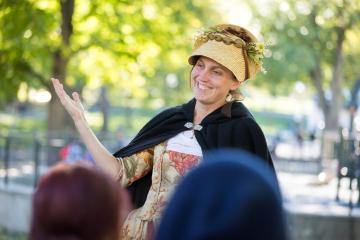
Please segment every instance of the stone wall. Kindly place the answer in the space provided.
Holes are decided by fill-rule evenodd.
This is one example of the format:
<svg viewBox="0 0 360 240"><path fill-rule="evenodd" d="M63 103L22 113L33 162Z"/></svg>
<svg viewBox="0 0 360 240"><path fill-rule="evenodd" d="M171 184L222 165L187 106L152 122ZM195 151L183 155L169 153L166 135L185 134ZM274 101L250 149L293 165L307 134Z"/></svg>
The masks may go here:
<svg viewBox="0 0 360 240"><path fill-rule="evenodd" d="M353 217L345 216L329 215L325 213L324 215L318 215L305 213L293 212L288 212L288 219L289 229L291 240L360 240L360 216L351 216Z"/></svg>
<svg viewBox="0 0 360 240"><path fill-rule="evenodd" d="M0 185L0 228L5 229L10 232L25 233L29 231L29 225L31 213L31 202L32 188L15 186L6 186Z"/></svg>
<svg viewBox="0 0 360 240"><path fill-rule="evenodd" d="M360 209L356 208L352 213L352 218L345 214L337 215L324 211L324 214L311 214L308 212L304 213L299 209L296 211L287 209L287 217L290 236L290 240L360 240ZM13 186L7 187L0 185L0 229L5 229L10 232L26 233L29 231L31 212L31 204L32 188L25 188Z"/></svg>

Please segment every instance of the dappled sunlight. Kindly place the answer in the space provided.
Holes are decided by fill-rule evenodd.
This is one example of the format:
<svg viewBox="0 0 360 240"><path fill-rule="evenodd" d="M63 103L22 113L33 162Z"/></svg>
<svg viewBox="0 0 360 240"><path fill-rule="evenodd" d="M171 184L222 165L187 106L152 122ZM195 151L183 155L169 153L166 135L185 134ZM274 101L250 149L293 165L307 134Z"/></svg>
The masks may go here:
<svg viewBox="0 0 360 240"><path fill-rule="evenodd" d="M0 169L0 176L1 178L5 177L6 173L5 169Z"/></svg>
<svg viewBox="0 0 360 240"><path fill-rule="evenodd" d="M151 20L155 18L156 18L157 14L157 9L155 5L148 3L146 4L144 4L142 9L142 13L145 19Z"/></svg>
<svg viewBox="0 0 360 240"><path fill-rule="evenodd" d="M25 174L33 174L34 172L34 168L33 164L25 164L21 166L21 172Z"/></svg>
<svg viewBox="0 0 360 240"><path fill-rule="evenodd" d="M1 168L0 169L0 177L3 178L7 175L9 177L20 177L24 175L32 174L34 173L34 169L32 165L24 165L19 168L21 169L17 168L9 168L8 170Z"/></svg>
<svg viewBox="0 0 360 240"><path fill-rule="evenodd" d="M340 202L335 201L337 185L337 179L333 178L330 182L325 184L320 182L316 176L308 174L309 175L301 174L295 174L280 172L278 176L285 202L288 207L294 211L299 211L314 214L323 214L327 215L334 214L340 214L344 216L348 215L348 204L351 196L353 204L356 205L359 194L359 192L355 190L351 191L347 186L349 186L349 179L342 179L341 184L342 187L339 193Z"/></svg>
<svg viewBox="0 0 360 240"><path fill-rule="evenodd" d="M46 90L42 89L36 90L34 89L30 89L29 93L29 101L36 103L46 103L50 101L51 99L51 93Z"/></svg>
<svg viewBox="0 0 360 240"><path fill-rule="evenodd" d="M314 108L314 103L312 99L306 98L301 99L295 98L291 96L270 96L265 93L265 94L249 88L248 94L250 95L245 97L244 101L246 105L250 108L254 110L261 111L272 111L287 114L298 114L300 113L305 114L312 111ZM301 112L299 112L299 108L301 108Z"/></svg>
<svg viewBox="0 0 360 240"><path fill-rule="evenodd" d="M23 82L24 83L20 84L17 94L17 97L20 102L24 102L28 101L32 103L39 104L43 104L48 102L51 100L51 96L50 92L45 89L39 88L41 89L37 89L30 87L29 87L27 83Z"/></svg>
<svg viewBox="0 0 360 240"><path fill-rule="evenodd" d="M9 168L7 171L8 176L11 177L16 177L20 176L21 172L20 173L19 169L15 168Z"/></svg>
<svg viewBox="0 0 360 240"><path fill-rule="evenodd" d="M300 144L296 142L282 142L278 144L275 150L275 153L277 157L285 159L319 159L321 156L321 142L319 141L314 141L312 142L306 141Z"/></svg>
<svg viewBox="0 0 360 240"><path fill-rule="evenodd" d="M329 0L325 1L293 0L252 0L136 1L74 1L74 7L71 1L30 0L26 1L1 1L0 17L3 22L0 37L3 43L0 61L0 185L24 185L32 191L36 180L54 164L62 159L59 152L73 140L77 142L79 137L62 110L56 96L51 96L50 76L60 77L66 92L78 91L84 106L87 122L97 135L111 136L103 140L115 150L119 146L115 144L116 133L121 129L127 141L133 138L137 131L158 112L168 107L182 104L193 97L189 81L191 67L187 62L196 32L218 23L238 24L254 31L254 35L265 44L263 67L268 71L242 83L240 89L245 98L242 102L250 111L263 131L272 157L283 195L285 210L297 217L301 215L326 216L326 220L341 216L345 220L360 216L359 184L356 180L350 181L349 176L358 177L360 160L360 98L355 86L360 83L360 48L358 44L360 40L360 1ZM337 227L324 227L304 220L304 226L293 221L290 230L302 232L301 236L293 240L308 238L317 231L329 232ZM346 235L351 226L346 226Z"/></svg>

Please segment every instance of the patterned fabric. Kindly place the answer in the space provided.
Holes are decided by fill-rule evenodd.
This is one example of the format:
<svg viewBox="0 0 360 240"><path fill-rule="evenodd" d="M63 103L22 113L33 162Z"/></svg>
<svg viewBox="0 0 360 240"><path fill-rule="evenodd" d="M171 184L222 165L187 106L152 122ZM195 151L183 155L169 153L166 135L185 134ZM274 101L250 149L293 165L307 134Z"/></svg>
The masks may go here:
<svg viewBox="0 0 360 240"><path fill-rule="evenodd" d="M166 150L166 141L152 148L141 152L128 157L126 157L119 161L122 169L118 176L118 180L125 186L129 185L133 182L140 178L153 169L152 178L152 184L150 189L144 206L134 210L129 214L123 225L123 239L145 239L152 236L146 236L147 233L151 233L157 225L163 212L169 198L174 188L182 177L185 174L192 168L199 163L200 156L191 155L170 150Z"/></svg>

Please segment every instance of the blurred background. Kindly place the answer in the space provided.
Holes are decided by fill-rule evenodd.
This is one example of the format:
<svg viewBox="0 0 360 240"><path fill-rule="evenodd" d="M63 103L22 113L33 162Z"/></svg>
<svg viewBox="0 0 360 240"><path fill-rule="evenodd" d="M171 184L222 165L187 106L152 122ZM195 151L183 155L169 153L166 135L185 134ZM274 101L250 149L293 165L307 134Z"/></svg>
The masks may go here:
<svg viewBox="0 0 360 240"><path fill-rule="evenodd" d="M191 1L153 0L132 1L124 0L0 0L0 239L27 239L31 194L39 176L57 161L73 161L91 158L79 140L72 122L58 102L50 85L50 77L58 77L69 92L77 91L81 94L90 124L104 144L113 152L131 140L134 135L152 116L166 108L186 102L191 98L189 79L190 67L187 62L194 36L199 30L224 22L240 25L251 30L267 46L264 63L266 71L241 86L244 101L264 131L274 160L284 198L291 239L360 239L359 184L360 172L359 147L360 115L358 111L360 82L360 0L266 0L195 0Z"/></svg>

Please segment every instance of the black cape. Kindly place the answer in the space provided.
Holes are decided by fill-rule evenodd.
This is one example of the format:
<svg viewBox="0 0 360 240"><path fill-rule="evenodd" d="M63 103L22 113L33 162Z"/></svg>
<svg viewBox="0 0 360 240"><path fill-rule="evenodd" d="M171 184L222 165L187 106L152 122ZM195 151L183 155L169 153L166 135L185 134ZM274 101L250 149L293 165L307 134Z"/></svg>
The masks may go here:
<svg viewBox="0 0 360 240"><path fill-rule="evenodd" d="M196 139L204 152L211 149L222 148L239 148L250 152L260 157L273 168L271 156L268 150L264 134L247 108L241 102L233 102L224 105L211 113L201 121L202 130L194 130ZM114 157L126 157L145 149L152 147L188 129L184 124L188 122L193 122L195 104L196 100L192 98L188 103L172 108L166 110L158 114L145 125L129 144L115 153ZM135 208L142 206L146 200L147 194L151 185L151 179L152 171L147 175L133 183L128 189L131 195L133 204Z"/></svg>

